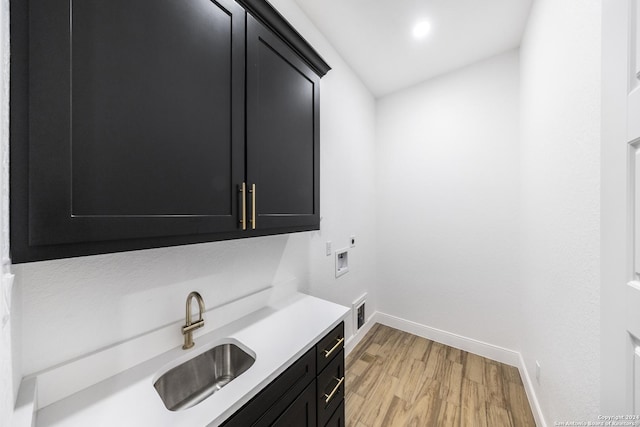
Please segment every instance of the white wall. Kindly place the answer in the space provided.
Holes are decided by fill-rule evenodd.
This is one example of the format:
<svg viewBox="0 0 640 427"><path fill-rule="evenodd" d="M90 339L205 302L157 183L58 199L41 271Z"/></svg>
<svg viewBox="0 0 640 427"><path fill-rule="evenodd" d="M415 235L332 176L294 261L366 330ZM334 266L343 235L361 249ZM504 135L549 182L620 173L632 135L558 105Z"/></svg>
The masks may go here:
<svg viewBox="0 0 640 427"><path fill-rule="evenodd" d="M523 356L529 373L535 372L535 359L541 363L541 378L535 389L548 422L572 420L595 420L600 408L599 391L600 378L599 351L600 298L599 294L600 194L600 72L601 2L597 0L538 0L534 4L521 49L521 94L522 127L521 131L522 227L522 271L524 331L522 339Z"/></svg>
<svg viewBox="0 0 640 427"><path fill-rule="evenodd" d="M376 241L375 99L293 0L272 0L271 2L314 47L333 68L321 81L321 231L313 235L311 242L310 279L307 290L310 294L348 306L364 293L368 294L366 307L367 317L376 311L377 268L375 263ZM350 271L339 279L335 279L335 256L324 256L326 241L331 241L334 250L349 248L349 263ZM356 248L349 247L351 235L356 236ZM346 321L346 337L351 335L351 324Z"/></svg>
<svg viewBox="0 0 640 427"><path fill-rule="evenodd" d="M601 262L600 307L601 319L600 356L601 376L600 409L602 413L625 413L632 404L633 395L630 391L634 384L628 380L628 370L633 343L629 338L627 312L620 305L630 301L627 286L619 286L630 281L630 250L629 239L633 237L634 224L628 220L628 204L633 203L633 197L628 197L634 185L630 181L628 168L620 166L628 163L631 152L629 145L627 115L629 80L629 51L633 38L628 35L631 25L628 13L630 3L626 0L614 0L602 2L602 91L601 192L600 248Z"/></svg>
<svg viewBox="0 0 640 427"><path fill-rule="evenodd" d="M29 374L146 332L183 318L185 298L190 290L200 290L208 307L216 306L272 284L283 290L292 287L346 305L363 292L369 292L371 307L375 308L375 271L374 194L374 148L373 125L375 117L374 99L291 0L272 2L314 46L333 68L321 82L321 231L269 237L122 253L18 265L13 266L23 297L23 371ZM350 252L351 271L339 280L333 278L333 257L325 257L324 240L332 240L335 247L346 246L351 233L357 236L359 245Z"/></svg>
<svg viewBox="0 0 640 427"><path fill-rule="evenodd" d="M0 192L2 196L0 203L0 338L0 425L5 426L10 425L14 404L21 378L20 349L19 318L19 292L12 292L9 264L5 261L8 257L8 150L9 126L9 0L2 0L0 4L0 150Z"/></svg>
<svg viewBox="0 0 640 427"><path fill-rule="evenodd" d="M519 191L519 97L519 63L517 50L506 53L380 99L377 106L378 184L378 243L379 307L383 312L428 326L510 349L519 349L518 229Z"/></svg>

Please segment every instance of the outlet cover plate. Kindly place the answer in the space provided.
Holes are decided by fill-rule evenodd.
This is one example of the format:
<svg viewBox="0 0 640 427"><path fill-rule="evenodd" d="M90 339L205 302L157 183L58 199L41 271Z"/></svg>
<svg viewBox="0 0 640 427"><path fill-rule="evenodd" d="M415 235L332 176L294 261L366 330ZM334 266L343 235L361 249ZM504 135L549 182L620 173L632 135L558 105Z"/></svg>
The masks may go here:
<svg viewBox="0 0 640 427"><path fill-rule="evenodd" d="M358 328L358 308L365 304L367 297L367 293L365 293L362 295L352 303L352 307L353 329L355 333L361 328ZM362 327L366 322L367 320L366 315L366 311L364 316L364 320L362 323Z"/></svg>
<svg viewBox="0 0 640 427"><path fill-rule="evenodd" d="M348 260L348 251L345 247L345 249L338 250L335 252L336 256L335 261L335 277L337 278L345 274L349 271Z"/></svg>

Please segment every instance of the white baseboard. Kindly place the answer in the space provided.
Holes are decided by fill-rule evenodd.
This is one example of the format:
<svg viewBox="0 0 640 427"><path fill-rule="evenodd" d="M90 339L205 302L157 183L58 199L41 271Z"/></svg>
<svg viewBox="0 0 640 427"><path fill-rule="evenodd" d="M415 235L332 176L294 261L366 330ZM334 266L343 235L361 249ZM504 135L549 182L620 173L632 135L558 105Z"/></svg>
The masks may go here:
<svg viewBox="0 0 640 427"><path fill-rule="evenodd" d="M11 421L11 427L35 427L36 423L37 399L37 379L34 377L22 381L19 390L14 409L14 412Z"/></svg>
<svg viewBox="0 0 640 427"><path fill-rule="evenodd" d="M431 327L383 313L377 312L376 317L377 322L403 331L472 353L515 367L519 367L520 360L520 356L518 352L452 333Z"/></svg>
<svg viewBox="0 0 640 427"><path fill-rule="evenodd" d="M542 411L541 407L534 389L532 381L523 358L521 354L519 354L519 363L518 367L524 386L535 421L538 427L548 427Z"/></svg>
<svg viewBox="0 0 640 427"><path fill-rule="evenodd" d="M380 312L375 312L361 330L346 343L346 354L352 351L355 346L359 343L367 332L377 323L434 341L515 367L519 370L534 418L538 427L548 427L546 423L529 374L522 356L519 352L428 326Z"/></svg>

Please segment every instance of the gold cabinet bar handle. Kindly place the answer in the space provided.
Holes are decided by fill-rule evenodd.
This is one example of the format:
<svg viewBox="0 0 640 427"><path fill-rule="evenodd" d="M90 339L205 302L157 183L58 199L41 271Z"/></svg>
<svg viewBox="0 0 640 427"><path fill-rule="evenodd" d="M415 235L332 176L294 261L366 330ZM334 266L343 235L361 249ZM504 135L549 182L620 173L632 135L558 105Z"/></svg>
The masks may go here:
<svg viewBox="0 0 640 427"><path fill-rule="evenodd" d="M339 389L340 385L341 386L345 379L344 375L343 377L339 379L337 378L333 378L338 381L338 382L330 394L325 394L325 404L328 404Z"/></svg>
<svg viewBox="0 0 640 427"><path fill-rule="evenodd" d="M337 343L329 350L324 350L325 354L325 358L328 358L344 341L344 336L337 341Z"/></svg>
<svg viewBox="0 0 640 427"><path fill-rule="evenodd" d="M251 189L252 195L252 229L255 230L256 228L256 224L257 220L256 215L256 183L252 184L252 191Z"/></svg>
<svg viewBox="0 0 640 427"><path fill-rule="evenodd" d="M247 183L243 182L240 190L242 202L242 210L240 223L242 224L242 228L243 232L247 228L246 221L246 184Z"/></svg>

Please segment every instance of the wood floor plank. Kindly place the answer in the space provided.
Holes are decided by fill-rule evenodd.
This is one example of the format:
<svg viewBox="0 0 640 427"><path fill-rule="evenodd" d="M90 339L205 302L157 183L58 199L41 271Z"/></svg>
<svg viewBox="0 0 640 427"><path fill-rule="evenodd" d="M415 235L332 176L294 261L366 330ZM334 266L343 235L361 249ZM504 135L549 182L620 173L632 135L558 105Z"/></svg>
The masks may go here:
<svg viewBox="0 0 640 427"><path fill-rule="evenodd" d="M367 349L367 351L366 351L369 355L376 356L382 353L382 348L381 344L374 342L375 343L371 343Z"/></svg>
<svg viewBox="0 0 640 427"><path fill-rule="evenodd" d="M382 373L371 392L366 398L367 410L359 417L359 421L361 421L365 424L373 427L378 426L382 426L382 422L390 406L395 395L395 391L398 383L398 379L392 376Z"/></svg>
<svg viewBox="0 0 640 427"><path fill-rule="evenodd" d="M353 390L353 395L359 394L355 392L359 388L363 378L367 375L365 374L361 376L355 374L352 370L346 369L345 374L345 387L348 387L349 390ZM348 395L344 396L348 398Z"/></svg>
<svg viewBox="0 0 640 427"><path fill-rule="evenodd" d="M535 421L532 413L529 409L528 401L525 390L520 380L520 385L513 382L509 382L509 408L512 415L514 426L518 427L525 426L523 427L535 426Z"/></svg>
<svg viewBox="0 0 640 427"><path fill-rule="evenodd" d="M376 357L368 352L365 351L359 359L369 365L374 362L375 362Z"/></svg>
<svg viewBox="0 0 640 427"><path fill-rule="evenodd" d="M487 421L489 426L512 427L514 426L511 415L505 408L500 407L493 405L487 405Z"/></svg>
<svg viewBox="0 0 640 427"><path fill-rule="evenodd" d="M411 359L412 360L406 360L405 364L411 365L407 367L402 364L398 364L403 367L400 372L399 383L396 395L400 398L409 403L413 403L414 402L421 387L420 381L424 379L423 374L426 368L426 364L421 360Z"/></svg>
<svg viewBox="0 0 640 427"><path fill-rule="evenodd" d="M453 362L459 363L463 363L463 355L465 352L459 349L448 347L447 350L447 359Z"/></svg>
<svg viewBox="0 0 640 427"><path fill-rule="evenodd" d="M446 368L445 364L446 356L446 349L444 345L438 343L434 343L429 347L429 352L425 354L426 360L426 365L427 377L432 378L441 378L444 376Z"/></svg>
<svg viewBox="0 0 640 427"><path fill-rule="evenodd" d="M440 408L441 402L439 397L441 384L437 380L433 379L425 378L419 393L413 404L412 410L411 425L417 427L435 425Z"/></svg>
<svg viewBox="0 0 640 427"><path fill-rule="evenodd" d="M465 368L464 373L464 377L479 384L483 384L484 380L484 362L482 357L471 353L467 353L465 359L464 364Z"/></svg>
<svg viewBox="0 0 640 427"><path fill-rule="evenodd" d="M408 357L419 360L424 360L425 357L430 345L432 342L423 338L417 337L413 342L411 347L408 353Z"/></svg>
<svg viewBox="0 0 640 427"><path fill-rule="evenodd" d="M499 364L489 362L485 362L485 385L487 392L487 402L491 405L501 408L506 409L507 405L505 395L504 384Z"/></svg>
<svg viewBox="0 0 640 427"><path fill-rule="evenodd" d="M389 341L391 335L395 333L393 328L388 327L384 325L380 325L379 329L378 330L373 338L373 342L381 345Z"/></svg>
<svg viewBox="0 0 640 427"><path fill-rule="evenodd" d="M445 401L457 406L461 406L461 396L462 392L461 388L462 384L462 378L463 364L452 362L447 359L444 361L445 367L443 378L441 381L442 385L440 398Z"/></svg>
<svg viewBox="0 0 640 427"><path fill-rule="evenodd" d="M404 334L398 343L398 347L396 351L392 353L389 363L390 367L389 374L399 378L402 376L403 369L403 365L410 357L409 353L411 352L415 344L415 341L422 338L409 334Z"/></svg>
<svg viewBox="0 0 640 427"><path fill-rule="evenodd" d="M375 324L364 337L363 337L358 346L356 346L346 358L345 363L346 370L350 368L350 364L359 359L373 341L374 338L377 332L382 325L378 324Z"/></svg>
<svg viewBox="0 0 640 427"><path fill-rule="evenodd" d="M463 426L489 427L487 424L485 389L483 385L469 379L463 377L462 386L461 413L461 422Z"/></svg>
<svg viewBox="0 0 640 427"><path fill-rule="evenodd" d="M355 426L363 410L366 410L366 401L363 397L356 393L347 393L345 397L345 406L346 424L349 426Z"/></svg>
<svg viewBox="0 0 640 427"><path fill-rule="evenodd" d="M398 396L394 396L389 407L384 416L379 426L404 426L409 425L411 416L411 405Z"/></svg>
<svg viewBox="0 0 640 427"><path fill-rule="evenodd" d="M348 369L353 375L361 376L369 367L369 363L363 360L359 359L357 359L351 365Z"/></svg>
<svg viewBox="0 0 640 427"><path fill-rule="evenodd" d="M501 368L503 373L503 377L505 381L511 382L522 385L522 382L518 369L515 367L503 364L502 363Z"/></svg>
<svg viewBox="0 0 640 427"><path fill-rule="evenodd" d="M375 324L347 358L346 367L346 427L353 427L468 427L535 427L535 423L519 373L516 368L382 325Z"/></svg>
<svg viewBox="0 0 640 427"><path fill-rule="evenodd" d="M380 382L385 374L385 367L381 359L374 357L366 371L363 375L359 377L359 381L352 386L353 391L359 394L363 397L367 397L370 392L375 389L377 383Z"/></svg>
<svg viewBox="0 0 640 427"><path fill-rule="evenodd" d="M436 426L460 426L460 407L450 403L446 401L442 401L440 410L438 416ZM496 426L500 426L497 423Z"/></svg>
<svg viewBox="0 0 640 427"><path fill-rule="evenodd" d="M403 336L402 332L390 328L386 328L391 330L387 335L386 342L382 343L380 348L378 351L377 356L379 356L388 362L397 351L402 341Z"/></svg>

